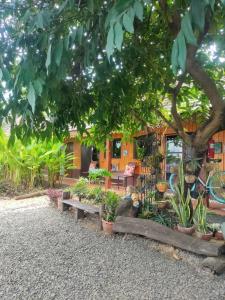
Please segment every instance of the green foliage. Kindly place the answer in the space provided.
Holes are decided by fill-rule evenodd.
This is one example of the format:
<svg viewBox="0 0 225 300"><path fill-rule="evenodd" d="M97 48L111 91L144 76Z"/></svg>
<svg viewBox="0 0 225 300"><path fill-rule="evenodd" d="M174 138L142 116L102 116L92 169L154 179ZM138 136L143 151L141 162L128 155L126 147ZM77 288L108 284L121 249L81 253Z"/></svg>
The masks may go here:
<svg viewBox="0 0 225 300"><path fill-rule="evenodd" d="M94 200L95 203L100 204L98 203L103 203L104 201L105 196L105 192L103 191L101 187L95 187L91 189L90 188L88 193L88 197L90 200Z"/></svg>
<svg viewBox="0 0 225 300"><path fill-rule="evenodd" d="M120 198L115 192L111 191L107 191L106 193L104 202L105 206L105 213L103 217L105 221L114 222L116 215L116 210L119 204Z"/></svg>
<svg viewBox="0 0 225 300"><path fill-rule="evenodd" d="M27 144L23 144L20 140L16 139L13 144L10 145L7 137L1 129L0 136L0 156L1 174L2 178L12 181L16 186L23 185L26 187L30 188L43 183L45 170L47 173L49 186L54 185L62 169L64 169L64 174L60 175L65 175L67 169L71 168L71 156L65 153L65 146L57 140L52 139L47 141L44 141L33 139Z"/></svg>
<svg viewBox="0 0 225 300"><path fill-rule="evenodd" d="M106 177L111 177L112 175L108 170L104 169L94 169L89 171L89 175L88 175L90 180L96 182L100 182L101 178Z"/></svg>
<svg viewBox="0 0 225 300"><path fill-rule="evenodd" d="M194 212L194 216L193 220L197 230L198 231L205 234L209 231L209 227L207 221L207 208L204 204L204 200L203 197L199 197L198 202L196 208Z"/></svg>
<svg viewBox="0 0 225 300"><path fill-rule="evenodd" d="M87 197L89 192L88 187L88 179L84 178L85 177L80 177L78 181L77 181L73 187L71 187L71 192L76 195L80 198L82 198Z"/></svg>
<svg viewBox="0 0 225 300"><path fill-rule="evenodd" d="M176 82L176 77L171 73L179 74L185 70L188 44L195 45L199 39L206 17L210 24L209 32L201 43L197 43L198 50L195 58L216 81L221 93L224 93L224 22L224 10L221 3L225 1L167 1L166 13L161 9L158 2L144 0L76 1L71 0L39 1L35 5L26 0L14 3L8 2L1 5L0 14L0 27L5 34L1 35L0 52L6 54L0 56L0 116L13 126L12 136L25 140L34 133L39 138L51 137L53 131L62 135L68 132L70 126L75 127L82 135L86 130L86 123L93 126L92 134L88 135L97 144L101 142L113 131L121 131L131 134L149 124L161 122L155 112L160 109L169 120L173 118L168 112L170 89ZM190 76L186 77L185 84L178 97L178 109L183 119L192 118L196 120L205 120L209 115L209 101ZM182 19L180 32L174 41L174 32L168 27L176 12Z"/></svg>
<svg viewBox="0 0 225 300"><path fill-rule="evenodd" d="M191 227L192 225L193 219L190 208L191 200L190 190L188 189L187 195L185 195L185 180L182 161L179 165L178 176L178 182L176 186L175 187L175 195L174 197L170 199L173 209L175 212L177 216L180 225L184 226L185 227Z"/></svg>

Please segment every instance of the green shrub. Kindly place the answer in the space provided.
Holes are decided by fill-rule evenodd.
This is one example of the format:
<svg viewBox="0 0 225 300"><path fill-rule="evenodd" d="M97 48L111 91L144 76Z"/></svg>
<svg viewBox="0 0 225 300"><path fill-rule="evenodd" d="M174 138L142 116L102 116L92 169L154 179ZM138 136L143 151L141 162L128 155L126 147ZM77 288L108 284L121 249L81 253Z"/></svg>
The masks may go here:
<svg viewBox="0 0 225 300"><path fill-rule="evenodd" d="M105 208L105 213L103 217L105 221L114 222L116 215L116 210L118 206L120 201L120 197L115 193L112 191L107 191L105 197L105 202L104 200Z"/></svg>
<svg viewBox="0 0 225 300"><path fill-rule="evenodd" d="M112 175L108 170L104 169L94 169L89 171L89 179L92 181L94 181L98 183L100 182L101 178L106 177L111 177Z"/></svg>
<svg viewBox="0 0 225 300"><path fill-rule="evenodd" d="M47 171L49 185L52 187L63 169L65 174L67 169L71 168L71 155L66 154L64 144L56 139L44 140L30 139L29 143L26 144L16 138L14 142L10 144L8 138L1 128L0 130L0 164L1 168L0 173L1 177L14 183L16 187L22 185L28 188L32 188L43 183L44 177L44 171Z"/></svg>
<svg viewBox="0 0 225 300"><path fill-rule="evenodd" d="M105 192L103 191L101 187L95 187L91 189L90 189L88 194L88 198L92 200L94 200L95 203L103 203L104 201L105 196Z"/></svg>
<svg viewBox="0 0 225 300"><path fill-rule="evenodd" d="M81 198L88 197L89 190L88 185L88 179L84 178L85 177L80 177L79 179L73 187L71 187L71 192L76 195L81 199Z"/></svg>

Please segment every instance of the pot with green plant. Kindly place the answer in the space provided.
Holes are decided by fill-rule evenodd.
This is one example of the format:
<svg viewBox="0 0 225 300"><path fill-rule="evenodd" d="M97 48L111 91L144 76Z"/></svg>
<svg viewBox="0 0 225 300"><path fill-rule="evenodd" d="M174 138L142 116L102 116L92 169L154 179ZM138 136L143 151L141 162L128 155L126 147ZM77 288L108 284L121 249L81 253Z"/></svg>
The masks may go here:
<svg viewBox="0 0 225 300"><path fill-rule="evenodd" d="M72 194L76 195L78 198L80 202L82 198L84 198L88 197L88 191L89 193L88 184L88 180L86 178L82 177L79 178L79 179L71 189Z"/></svg>
<svg viewBox="0 0 225 300"><path fill-rule="evenodd" d="M94 202L94 204L98 204L96 205L103 203L105 196L105 190L104 192L100 186L96 186L98 187L93 187L93 188L89 190L88 197L89 200Z"/></svg>
<svg viewBox="0 0 225 300"><path fill-rule="evenodd" d="M212 232L213 232L213 237L214 235L215 239L220 240L224 240L224 235L222 231L222 224L218 223L213 223L209 224L209 227Z"/></svg>
<svg viewBox="0 0 225 300"><path fill-rule="evenodd" d="M105 195L104 204L104 211L103 215L102 222L103 231L108 234L112 234L113 233L113 229L112 229L116 216L116 210L119 204L120 198L117 194L112 191L107 191Z"/></svg>
<svg viewBox="0 0 225 300"><path fill-rule="evenodd" d="M104 169L98 168L100 169L94 169L89 171L89 175L88 175L90 182L93 182L99 185L100 185L103 178L107 177L111 177L112 175L112 173L105 169Z"/></svg>
<svg viewBox="0 0 225 300"><path fill-rule="evenodd" d="M177 229L178 231L186 234L191 235L194 233L195 229L192 219L190 207L191 195L190 197L190 193L189 189L186 197L183 196L183 195L179 197L174 197L170 199L172 207L178 219Z"/></svg>
<svg viewBox="0 0 225 300"><path fill-rule="evenodd" d="M196 229L196 236L204 240L209 240L212 238L213 234L213 232L209 230L209 225L207 222L207 208L204 204L203 197L199 197L198 202L196 208L194 212L194 222Z"/></svg>
<svg viewBox="0 0 225 300"><path fill-rule="evenodd" d="M185 190L185 183L184 174L183 163L180 163L178 169L178 181L174 188L175 188L174 198L173 196L170 200L173 208L173 209L178 219L177 230L183 233L191 235L194 233L195 229L193 222L193 215L191 209L191 197L189 188L186 193Z"/></svg>

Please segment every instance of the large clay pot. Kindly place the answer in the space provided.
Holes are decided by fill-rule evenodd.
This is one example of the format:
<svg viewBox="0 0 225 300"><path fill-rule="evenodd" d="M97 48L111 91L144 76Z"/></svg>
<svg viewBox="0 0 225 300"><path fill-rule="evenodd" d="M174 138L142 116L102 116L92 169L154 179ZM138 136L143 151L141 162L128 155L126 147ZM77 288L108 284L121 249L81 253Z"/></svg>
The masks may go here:
<svg viewBox="0 0 225 300"><path fill-rule="evenodd" d="M215 234L215 239L220 240L224 240L224 237L222 231L217 231Z"/></svg>
<svg viewBox="0 0 225 300"><path fill-rule="evenodd" d="M213 236L213 232L209 232L205 234L200 232L196 231L196 235L197 237L202 239L203 240L209 241Z"/></svg>
<svg viewBox="0 0 225 300"><path fill-rule="evenodd" d="M186 234L191 235L194 233L195 229L194 225L191 227L185 227L179 224L177 226L177 230L182 233Z"/></svg>
<svg viewBox="0 0 225 300"><path fill-rule="evenodd" d="M160 182L156 184L156 187L159 192L163 193L167 191L168 187L168 183L166 182Z"/></svg>
<svg viewBox="0 0 225 300"><path fill-rule="evenodd" d="M194 175L185 175L185 181L190 184L195 182L196 178L196 176Z"/></svg>
<svg viewBox="0 0 225 300"><path fill-rule="evenodd" d="M102 223L103 231L108 234L112 234L113 232L113 227L112 229L113 225L113 222L109 222L102 219Z"/></svg>

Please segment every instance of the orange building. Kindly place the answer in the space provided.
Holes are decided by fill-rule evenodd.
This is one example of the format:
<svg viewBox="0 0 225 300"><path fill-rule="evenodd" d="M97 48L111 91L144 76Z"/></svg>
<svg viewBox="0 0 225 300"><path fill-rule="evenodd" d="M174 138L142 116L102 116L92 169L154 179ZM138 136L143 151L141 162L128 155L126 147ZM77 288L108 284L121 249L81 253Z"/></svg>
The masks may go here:
<svg viewBox="0 0 225 300"><path fill-rule="evenodd" d="M161 165L163 176L168 179L169 173L169 168L171 164L171 161L175 161L178 158L184 157L187 150L171 128L161 126L161 127L148 128L146 131L141 131L134 135L132 139L128 142L124 142L122 134L113 133L111 142L107 144L108 148L104 151L98 151L93 147L88 147L80 143L76 137L76 131L71 131L70 136L67 142L68 147L68 151L74 153L74 169L70 172L69 177L73 177L75 178L87 174L89 167L91 161L98 161L98 167L109 169L113 168L113 170L123 172L127 164L134 161L136 164L135 174L141 174L143 170L141 163L137 156L137 141L141 143L145 147L146 155L151 154L152 148L151 139L154 135L154 141L157 141L160 153L165 157ZM220 170L225 170L225 131L221 131L213 136L215 143L215 158L218 158L222 159L220 166ZM186 131L190 133L195 132L196 128L195 124L190 123L185 126ZM107 156L107 152L111 151L110 156L110 162Z"/></svg>

